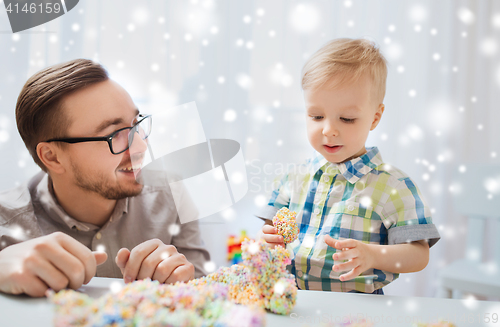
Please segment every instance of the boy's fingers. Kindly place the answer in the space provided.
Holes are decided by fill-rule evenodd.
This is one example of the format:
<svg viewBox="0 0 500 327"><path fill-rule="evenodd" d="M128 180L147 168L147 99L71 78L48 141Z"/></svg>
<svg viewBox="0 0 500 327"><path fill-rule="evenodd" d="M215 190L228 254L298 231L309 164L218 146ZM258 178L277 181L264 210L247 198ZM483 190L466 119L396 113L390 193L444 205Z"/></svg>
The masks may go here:
<svg viewBox="0 0 500 327"><path fill-rule="evenodd" d="M268 234L264 234L263 237L264 240L268 243L283 243L284 241L283 236L279 235Z"/></svg>
<svg viewBox="0 0 500 327"><path fill-rule="evenodd" d="M268 234L276 234L277 232L276 228L273 226L268 225L264 225L262 228L263 233Z"/></svg>
<svg viewBox="0 0 500 327"><path fill-rule="evenodd" d="M354 259L347 262L339 264L334 265L332 268L333 271L339 272L352 270L358 266L358 261Z"/></svg>
<svg viewBox="0 0 500 327"><path fill-rule="evenodd" d="M331 237L332 236L326 235L325 234L324 239L325 243L331 247L336 247L334 246L336 241L336 240Z"/></svg>
<svg viewBox="0 0 500 327"><path fill-rule="evenodd" d="M339 277L341 281L346 281L354 278L360 275L361 273L359 267L357 267L355 268L349 272L345 274L344 274Z"/></svg>
<svg viewBox="0 0 500 327"><path fill-rule="evenodd" d="M357 249L350 249L344 250L344 249L340 252L334 253L332 256L333 260L347 260L359 257L359 250Z"/></svg>
<svg viewBox="0 0 500 327"><path fill-rule="evenodd" d="M337 249L342 250L345 248L353 248L357 246L357 244L356 240L350 239L344 239L346 240L336 241L333 247Z"/></svg>

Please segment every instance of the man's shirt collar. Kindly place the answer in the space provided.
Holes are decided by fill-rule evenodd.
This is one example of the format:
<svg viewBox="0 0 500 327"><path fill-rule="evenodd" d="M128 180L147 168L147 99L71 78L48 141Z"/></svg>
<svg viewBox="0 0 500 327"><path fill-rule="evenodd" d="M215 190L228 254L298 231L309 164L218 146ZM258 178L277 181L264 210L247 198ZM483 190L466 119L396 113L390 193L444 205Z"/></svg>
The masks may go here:
<svg viewBox="0 0 500 327"><path fill-rule="evenodd" d="M313 158L311 160L311 173L314 174L321 169L324 173L333 174L341 173L345 179L352 184L356 182L375 168L384 162L377 147L370 147L366 148L367 152L361 156L339 164L328 162L319 152L315 151Z"/></svg>

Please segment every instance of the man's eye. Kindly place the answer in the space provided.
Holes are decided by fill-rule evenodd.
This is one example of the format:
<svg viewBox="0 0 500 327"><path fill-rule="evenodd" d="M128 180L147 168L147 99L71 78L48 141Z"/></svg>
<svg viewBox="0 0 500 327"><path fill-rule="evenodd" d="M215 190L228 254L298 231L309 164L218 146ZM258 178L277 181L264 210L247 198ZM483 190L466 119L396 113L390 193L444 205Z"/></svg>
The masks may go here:
<svg viewBox="0 0 500 327"><path fill-rule="evenodd" d="M354 118L352 119L344 118L342 117L340 118L343 122L348 123L354 123L355 119Z"/></svg>

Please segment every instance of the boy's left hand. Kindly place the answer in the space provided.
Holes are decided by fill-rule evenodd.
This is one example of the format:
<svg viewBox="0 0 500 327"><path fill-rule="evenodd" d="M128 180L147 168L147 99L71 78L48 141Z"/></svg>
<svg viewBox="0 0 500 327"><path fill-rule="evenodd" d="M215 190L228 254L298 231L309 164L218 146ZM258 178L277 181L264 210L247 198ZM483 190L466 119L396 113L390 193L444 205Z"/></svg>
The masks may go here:
<svg viewBox="0 0 500 327"><path fill-rule="evenodd" d="M333 238L326 234L324 238L326 244L340 251L332 255L333 260L337 261L342 260L349 260L349 261L341 264L337 264L332 267L332 270L337 272L350 270L348 273L344 274L339 277L341 281L344 281L352 279L358 276L363 272L373 267L373 256L370 245L361 242L353 239L345 239L340 241Z"/></svg>

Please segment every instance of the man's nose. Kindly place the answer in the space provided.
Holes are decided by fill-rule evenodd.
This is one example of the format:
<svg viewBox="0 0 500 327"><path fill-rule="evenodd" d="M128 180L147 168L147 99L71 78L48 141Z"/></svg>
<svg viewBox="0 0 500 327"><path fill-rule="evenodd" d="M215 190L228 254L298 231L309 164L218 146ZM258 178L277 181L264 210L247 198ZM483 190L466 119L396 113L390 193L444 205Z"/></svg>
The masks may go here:
<svg viewBox="0 0 500 327"><path fill-rule="evenodd" d="M147 149L147 145L148 139L143 139L138 131L136 131L135 133L134 131L133 139L128 150L130 154L131 155L137 153L144 153Z"/></svg>
<svg viewBox="0 0 500 327"><path fill-rule="evenodd" d="M326 120L325 120L322 133L325 136L338 136L339 132L335 125L330 121Z"/></svg>

